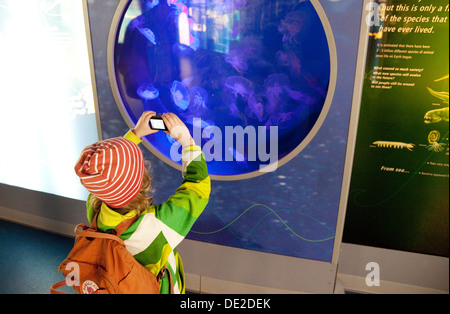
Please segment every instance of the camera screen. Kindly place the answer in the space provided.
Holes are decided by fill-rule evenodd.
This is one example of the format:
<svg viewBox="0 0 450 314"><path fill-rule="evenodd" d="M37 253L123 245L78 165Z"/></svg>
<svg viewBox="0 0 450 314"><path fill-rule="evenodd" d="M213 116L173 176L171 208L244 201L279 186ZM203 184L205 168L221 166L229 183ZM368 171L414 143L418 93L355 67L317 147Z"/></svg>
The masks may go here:
<svg viewBox="0 0 450 314"><path fill-rule="evenodd" d="M161 119L150 119L150 121L152 129L160 130L164 130L166 129L165 126L164 121Z"/></svg>

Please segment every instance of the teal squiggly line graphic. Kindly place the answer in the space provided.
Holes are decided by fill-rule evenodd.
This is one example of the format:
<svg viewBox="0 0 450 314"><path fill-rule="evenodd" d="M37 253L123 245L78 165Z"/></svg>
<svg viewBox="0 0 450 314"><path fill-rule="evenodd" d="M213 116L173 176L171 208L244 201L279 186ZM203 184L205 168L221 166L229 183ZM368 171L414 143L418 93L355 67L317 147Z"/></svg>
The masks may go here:
<svg viewBox="0 0 450 314"><path fill-rule="evenodd" d="M364 204L357 201L357 197L363 193L367 193L368 192L364 189L357 189L350 192L350 193L354 193L353 200L355 204L361 207L375 207L380 205L388 201L394 197L409 184L410 181L415 177L428 161L432 156L436 152L432 151L427 157L408 179L406 180L404 184L399 187L399 188L386 198L385 199L375 203L369 204ZM443 139L447 138L449 134L449 132L447 132Z"/></svg>
<svg viewBox="0 0 450 314"><path fill-rule="evenodd" d="M267 205L261 204L254 204L245 210L231 222L216 230L205 232L191 230L191 232L196 234L203 235L209 235L213 234L218 233L228 228L236 222L247 212L253 208L260 206L265 208L271 211L264 216L263 216L247 234L243 239L247 239L255 230L262 221L271 215L275 215L292 234L304 241L315 243L328 241L334 239L334 231L330 228L316 219L306 214L302 213L298 211L290 210L283 210L275 211ZM325 238L319 239L309 239L302 236L298 234L281 218L277 212L290 212L299 214L304 216L314 221L323 226L333 234L333 236ZM233 231L230 229L231 233Z"/></svg>

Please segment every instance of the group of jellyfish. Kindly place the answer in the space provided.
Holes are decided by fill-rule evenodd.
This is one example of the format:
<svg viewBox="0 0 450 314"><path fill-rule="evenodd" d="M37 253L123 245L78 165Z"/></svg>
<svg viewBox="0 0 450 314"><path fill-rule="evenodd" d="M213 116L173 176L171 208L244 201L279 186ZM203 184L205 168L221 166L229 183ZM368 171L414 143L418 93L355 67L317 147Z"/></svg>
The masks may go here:
<svg viewBox="0 0 450 314"><path fill-rule="evenodd" d="M288 128L299 122L298 119L302 114L301 110L309 111L308 107L314 105L316 99L308 94L301 91L292 89L287 75L276 73L268 76L264 83L264 88L258 91L254 83L246 78L239 76L234 76L228 77L225 81L225 88L231 92L232 96L229 105L231 114L237 116L239 112L238 107L236 103L238 98L246 102L245 111L245 115L250 118L255 119L263 123L265 122L266 126L276 125L280 128ZM285 112L288 107L287 103L292 102L296 104L297 109L290 112Z"/></svg>
<svg viewBox="0 0 450 314"><path fill-rule="evenodd" d="M285 18L279 23L278 30L283 36L282 41L286 43L283 50L279 50L276 54L275 59L278 65L282 67L289 72L292 77L299 78L301 74L301 63L299 58L295 52L290 48L300 45L301 31L304 29L305 21L307 21L307 16L302 11L294 11L287 14ZM250 62L258 63L261 58L264 49L261 43L258 39L250 37L244 37L237 42L233 42L228 54L225 58L225 61L231 65L236 71L242 74L248 70Z"/></svg>
<svg viewBox="0 0 450 314"><path fill-rule="evenodd" d="M315 103L315 98L304 92L292 89L289 84L289 78L284 74L272 74L265 80L263 90L258 91L253 82L242 76L231 76L225 79L224 87L230 94L229 101L227 105L232 116L238 117L240 112L237 103L238 98L245 102L245 115L260 122L266 122L266 125L277 125L280 127L289 127L297 122L296 120L301 112L297 111L285 113L286 105L291 100L298 105L299 111L304 108ZM199 86L194 86L189 88L182 82L174 80L170 89L171 97L173 102L185 116L190 118L197 117L201 117L208 109L207 105L208 101L208 92L203 88ZM138 88L137 94L145 100L152 100L159 97L159 91L153 86L145 85Z"/></svg>
<svg viewBox="0 0 450 314"><path fill-rule="evenodd" d="M228 107L230 115L238 118L242 116L242 112L247 117L267 126L275 125L282 129L292 127L301 122L300 118L308 115L311 107L317 103L316 98L307 93L292 87L288 75L281 73L270 74L264 81L263 85L259 86L244 76L248 70L250 62L259 62L264 48L261 42L257 39L244 37L234 43L224 57L224 61L232 66L239 75L228 76L224 81L223 90L230 96L223 99ZM208 109L208 92L200 86L187 87L191 84L174 80L170 89L170 93L173 102L178 108L180 113L189 124L196 117L201 117ZM282 41L288 43L283 47L291 47L299 44L299 35L305 24L305 14L295 11L288 14L279 24L278 31L283 35ZM287 49L276 51L275 58L276 63L295 80L301 77L301 61L294 51ZM136 29L150 42L154 45L158 44L157 36L148 28L144 26L144 17L139 17L131 22L131 27ZM160 96L160 92L153 84L138 87L137 93L143 100L154 100ZM189 12L184 0L166 0L168 5L176 11L177 15ZM194 21L188 17L191 46L185 46L186 49L195 49L192 27ZM246 167L245 156L230 148L229 152ZM152 9L160 4L160 0L149 0L146 4L146 9ZM241 7L246 6L246 0L238 0L235 5ZM202 121L202 127L214 125L214 121ZM313 88L317 84L310 84Z"/></svg>
<svg viewBox="0 0 450 314"><path fill-rule="evenodd" d="M194 86L188 89L186 85L182 82L175 80L172 84L170 91L174 104L178 107L180 111L189 114L193 117L201 117L203 113L207 110L208 93L205 89L199 86ZM144 100L153 100L159 97L160 94L158 89L153 85L149 84L140 86L137 90L137 94Z"/></svg>

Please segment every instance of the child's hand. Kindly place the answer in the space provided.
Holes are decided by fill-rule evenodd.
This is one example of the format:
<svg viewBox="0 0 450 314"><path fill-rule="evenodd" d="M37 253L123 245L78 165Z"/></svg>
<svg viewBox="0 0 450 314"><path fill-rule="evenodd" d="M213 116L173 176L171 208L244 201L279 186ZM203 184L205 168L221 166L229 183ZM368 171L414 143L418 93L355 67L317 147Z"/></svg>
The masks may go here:
<svg viewBox="0 0 450 314"><path fill-rule="evenodd" d="M181 121L179 117L173 113L166 113L161 116L166 125L169 130L165 132L168 134L180 143L184 147L195 145L194 141L188 129L185 124Z"/></svg>
<svg viewBox="0 0 450 314"><path fill-rule="evenodd" d="M134 128L135 133L139 138L158 132L158 130L154 130L150 128L149 122L150 118L156 115L156 112L152 111L145 111L141 116L139 120L136 125L135 130Z"/></svg>

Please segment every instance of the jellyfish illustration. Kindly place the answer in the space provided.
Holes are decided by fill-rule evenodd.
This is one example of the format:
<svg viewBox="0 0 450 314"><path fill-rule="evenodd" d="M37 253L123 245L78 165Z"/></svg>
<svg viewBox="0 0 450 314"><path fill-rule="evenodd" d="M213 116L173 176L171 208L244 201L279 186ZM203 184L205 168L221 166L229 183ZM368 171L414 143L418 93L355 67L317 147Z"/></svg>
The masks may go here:
<svg viewBox="0 0 450 314"><path fill-rule="evenodd" d="M231 76L226 79L225 83L225 87L229 89L233 92L233 94L237 96L238 94L242 96L243 97L247 97L252 94L254 93L254 84L249 80L243 77L237 76Z"/></svg>
<svg viewBox="0 0 450 314"><path fill-rule="evenodd" d="M206 90L201 87L197 86L193 86L189 91L190 98L189 111L189 112L195 116L199 117L207 111L208 94Z"/></svg>
<svg viewBox="0 0 450 314"><path fill-rule="evenodd" d="M441 143L439 143L440 137L440 132L436 130L434 130L429 133L428 138L429 145L427 147L428 150L436 152L440 152L444 150L445 148L445 144Z"/></svg>
<svg viewBox="0 0 450 314"><path fill-rule="evenodd" d="M280 23L278 27L279 32L283 33L283 42L297 43L296 37L301 30L304 26L304 22L305 16L302 12L298 11L294 11L287 14L285 18Z"/></svg>
<svg viewBox="0 0 450 314"><path fill-rule="evenodd" d="M174 81L171 88L171 92L174 103L182 110L186 110L189 105L189 93L187 89L184 84L178 81Z"/></svg>
<svg viewBox="0 0 450 314"><path fill-rule="evenodd" d="M137 93L140 97L146 100L151 100L155 99L159 97L159 92L155 87L151 86L142 86L138 88Z"/></svg>
<svg viewBox="0 0 450 314"><path fill-rule="evenodd" d="M245 112L247 117L256 119L261 122L265 120L267 118L268 114L265 107L265 101L261 95L259 94L254 93L249 96L248 101L248 105Z"/></svg>

